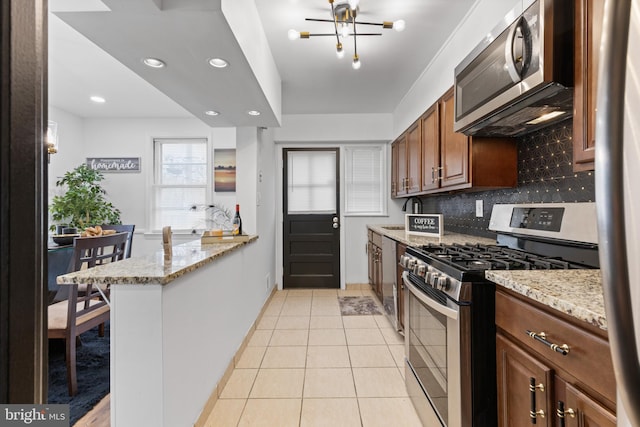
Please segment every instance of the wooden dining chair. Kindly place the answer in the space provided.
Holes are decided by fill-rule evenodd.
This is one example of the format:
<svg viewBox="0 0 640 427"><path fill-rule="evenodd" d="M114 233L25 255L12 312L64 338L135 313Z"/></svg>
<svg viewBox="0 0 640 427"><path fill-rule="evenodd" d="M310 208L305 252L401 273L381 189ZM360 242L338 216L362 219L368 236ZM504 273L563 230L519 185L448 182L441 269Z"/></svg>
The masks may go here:
<svg viewBox="0 0 640 427"><path fill-rule="evenodd" d="M76 352L77 338L83 333L98 326L100 335L104 336L104 323L110 319L110 308L97 285L87 284L64 285L69 290L67 299L48 306L48 339L64 339L66 347L66 364L69 395L74 396L77 392L76 359ZM78 238L74 239L74 256L73 261L74 271L118 261L123 259L128 235L124 232L105 236Z"/></svg>
<svg viewBox="0 0 640 427"><path fill-rule="evenodd" d="M131 254L132 243L135 227L135 225L115 224L104 224L100 226L104 230L114 230L119 233L122 232L127 232L128 236L127 245L125 253L125 258L130 258Z"/></svg>

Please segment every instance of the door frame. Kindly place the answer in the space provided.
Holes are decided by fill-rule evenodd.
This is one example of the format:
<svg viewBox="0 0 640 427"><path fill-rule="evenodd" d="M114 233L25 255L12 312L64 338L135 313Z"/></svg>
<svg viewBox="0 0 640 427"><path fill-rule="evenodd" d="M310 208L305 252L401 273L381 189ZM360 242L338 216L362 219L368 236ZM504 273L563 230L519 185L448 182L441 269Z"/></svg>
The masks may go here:
<svg viewBox="0 0 640 427"><path fill-rule="evenodd" d="M278 172L276 178L276 194L277 198L276 205L280 207L276 211L276 267L275 276L277 279L277 290L283 290L283 279L284 275L283 256L283 222L284 218L283 211L283 195L281 190L283 187L283 173L284 169L283 158L283 149L294 149L298 148L311 149L317 148L322 149L333 148L337 149L339 157L338 171L342 176L344 172L344 151L342 143L329 143L325 144L317 143L308 144L300 143L283 143L275 141L276 150L277 168ZM345 219L343 211L344 201L344 180L341 179L339 185L339 206L338 204L340 227L340 290L346 289L345 278Z"/></svg>

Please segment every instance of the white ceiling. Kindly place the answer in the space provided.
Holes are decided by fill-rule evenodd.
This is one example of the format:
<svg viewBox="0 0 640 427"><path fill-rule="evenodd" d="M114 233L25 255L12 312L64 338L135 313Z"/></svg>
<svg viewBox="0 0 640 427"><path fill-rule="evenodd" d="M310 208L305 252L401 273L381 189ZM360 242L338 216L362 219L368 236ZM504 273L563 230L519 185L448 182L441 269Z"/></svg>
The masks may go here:
<svg viewBox="0 0 640 427"><path fill-rule="evenodd" d="M49 104L83 117L197 117L212 126L277 126L279 114L262 91L255 74L222 12L225 2L253 0L50 0L49 39ZM286 34L290 28L313 33L326 33L334 31L331 23L305 21L305 18L330 18L330 6L327 0L254 0L262 27L281 80L282 114L365 113L391 113L411 87L476 0L361 0L358 21L378 22L402 19L406 21L406 31L398 32L375 26L359 26L359 32L382 32L382 36L357 37L358 51L362 64L361 70L353 70L350 63L353 52L352 37L344 43L347 54L340 60L335 56L335 37L313 37L307 40L290 41ZM170 64L163 70L147 69L139 59L145 56L160 56ZM229 60L231 66L223 70L216 70L206 65L206 59L219 55ZM92 95L102 95L108 102L94 105L88 98ZM246 115L247 109L260 109L264 114L256 119ZM212 118L201 114L208 109L218 110L222 115Z"/></svg>

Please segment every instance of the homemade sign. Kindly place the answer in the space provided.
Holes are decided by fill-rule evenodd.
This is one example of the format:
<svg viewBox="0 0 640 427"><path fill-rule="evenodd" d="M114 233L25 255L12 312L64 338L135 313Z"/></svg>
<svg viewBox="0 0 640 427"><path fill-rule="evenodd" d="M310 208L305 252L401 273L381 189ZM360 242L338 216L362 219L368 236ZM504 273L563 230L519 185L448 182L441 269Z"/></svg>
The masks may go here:
<svg viewBox="0 0 640 427"><path fill-rule="evenodd" d="M128 157L126 158L86 158L86 163L89 168L103 172L112 173L140 173L140 157Z"/></svg>
<svg viewBox="0 0 640 427"><path fill-rule="evenodd" d="M405 230L406 234L442 237L444 233L443 215L439 214L405 214Z"/></svg>

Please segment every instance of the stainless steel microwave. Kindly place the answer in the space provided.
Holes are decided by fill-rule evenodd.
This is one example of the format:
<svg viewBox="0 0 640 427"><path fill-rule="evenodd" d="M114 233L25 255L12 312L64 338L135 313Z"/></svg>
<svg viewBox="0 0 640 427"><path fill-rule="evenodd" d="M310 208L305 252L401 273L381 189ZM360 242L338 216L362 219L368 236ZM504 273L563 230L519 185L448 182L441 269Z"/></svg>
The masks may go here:
<svg viewBox="0 0 640 427"><path fill-rule="evenodd" d="M454 130L468 135L487 136L512 136L524 134L555 121L571 117L573 106L573 2L564 0L522 0L476 47L455 69L455 117Z"/></svg>

